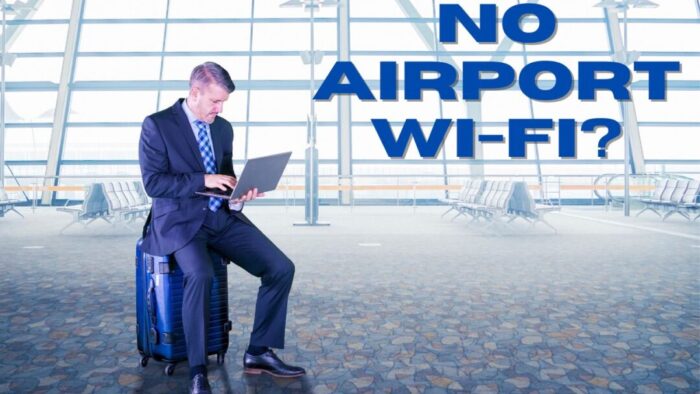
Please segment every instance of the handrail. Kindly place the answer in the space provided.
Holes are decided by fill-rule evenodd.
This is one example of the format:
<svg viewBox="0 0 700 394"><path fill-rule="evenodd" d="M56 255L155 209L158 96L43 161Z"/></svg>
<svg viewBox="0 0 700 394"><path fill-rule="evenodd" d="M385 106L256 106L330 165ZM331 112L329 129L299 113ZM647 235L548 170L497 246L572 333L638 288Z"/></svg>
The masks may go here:
<svg viewBox="0 0 700 394"><path fill-rule="evenodd" d="M319 174L319 178L336 178L341 179L364 178L431 178L444 179L445 175L441 174L357 174L349 175L327 174ZM141 179L140 175L59 175L55 176L33 175L17 175L16 179L34 179L38 180L55 179ZM507 174L496 174L481 176L472 176L468 174L448 174L447 178L538 178L536 174L505 173ZM546 177L559 178L591 178L599 176L598 174L547 174ZM282 178L297 178L302 179L306 177L302 174L298 175L288 174ZM695 174L700 175L700 172L688 172L684 171L683 174Z"/></svg>
<svg viewBox="0 0 700 394"><path fill-rule="evenodd" d="M462 184L416 184L404 185L398 184L376 185L319 185L319 190L330 191L346 191L387 190L391 191L412 190L443 190L453 191L462 189ZM8 186L4 188L8 192L31 191L64 191L68 192L73 191L85 191L85 186L76 185L66 186L41 186ZM558 185L560 190L581 191L592 191L623 190L623 185L615 185L608 187L597 185L583 185L579 184L565 185ZM305 185L298 185L280 184L274 191L299 190L304 190ZM653 190L654 186L642 185L631 186L631 190L644 191ZM542 189L538 184L529 184L528 188L534 191Z"/></svg>
<svg viewBox="0 0 700 394"><path fill-rule="evenodd" d="M593 190L595 195L600 199L606 201L606 205L609 203L622 203L625 197L613 195L612 191L617 190L624 190L624 186L613 184L614 181L619 178L625 176L622 174L602 174L595 179L594 184L596 186ZM629 188L632 191L642 191L646 192L654 190L656 181L660 178L683 179L689 180L692 179L684 175L668 173L643 173L631 175L631 180L652 180L653 183L638 185L630 185ZM605 193L605 197L598 192L603 190ZM600 183L604 182L602 189Z"/></svg>
<svg viewBox="0 0 700 394"><path fill-rule="evenodd" d="M350 204L355 205L356 192L370 192L359 199L373 198L395 200L398 206L405 199L412 199L415 205L419 199L432 199L432 193L420 197L420 192L434 192L444 191L451 192L460 190L465 179L475 178L498 179L516 179L529 183L528 188L533 191L542 190L544 200L556 200L560 205L563 198L580 198L581 192L590 192L591 206L597 201L604 201L606 205L611 201L619 202L615 192L624 189L623 185L614 183L620 174L605 174L596 176L585 174L574 174L548 175L546 184L538 185L537 175L503 174L481 177L472 177L468 175L448 175L449 181L447 185L441 182L445 177L441 174L413 175L397 174L349 175L345 176L330 174L320 176L323 180L318 190L328 193L345 192L350 194ZM20 186L6 186L7 192L30 192L27 200L35 207L43 192L84 192L86 184L114 179L140 179L140 175L61 175L52 177L36 176L20 176L36 180L30 184L24 184ZM285 206L290 199L294 205L299 191L303 192L305 188L302 175L285 175L276 190L284 195L279 197L285 200ZM645 193L653 191L654 185L649 181L629 187L636 193ZM47 178L62 179L70 179L73 184L53 186L45 186L42 180ZM641 174L634 177L652 178L658 176L672 176L688 178L679 174ZM373 197L371 192L384 193ZM81 198L70 195L73 200ZM395 196L389 197L386 192L389 192ZM86 182L74 182L81 179Z"/></svg>

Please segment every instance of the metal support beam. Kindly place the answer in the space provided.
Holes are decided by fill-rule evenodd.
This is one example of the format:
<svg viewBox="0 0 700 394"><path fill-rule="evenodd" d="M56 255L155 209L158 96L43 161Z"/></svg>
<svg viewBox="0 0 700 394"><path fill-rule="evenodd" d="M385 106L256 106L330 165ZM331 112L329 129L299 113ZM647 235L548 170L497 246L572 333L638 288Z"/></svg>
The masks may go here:
<svg viewBox="0 0 700 394"><path fill-rule="evenodd" d="M441 53L447 52L443 45L438 42L435 38L435 33L428 27L426 23L413 23L413 25L426 46L432 50ZM477 123L481 122L482 117L481 102L467 102L467 115ZM420 14L410 1L412 0L396 0L399 6L408 18L419 18ZM514 42L507 37L503 39L496 52L499 53L508 53ZM484 175L484 167L480 164L470 164L470 174L481 179ZM457 65L453 58L450 56L443 55L440 57L453 66L461 75L461 65ZM483 148L481 144L475 145L475 160L483 160ZM506 55L493 56L492 61L502 61ZM474 130L477 135L481 134L482 128L477 125ZM535 0L531 2L536 4L539 0Z"/></svg>
<svg viewBox="0 0 700 394"><path fill-rule="evenodd" d="M0 0L0 4L2 15L2 39L0 51L0 121L0 187L4 187L5 157L4 153L5 149L5 120L6 98L5 94L6 88L6 77L5 73L7 60L6 55L6 5L4 0Z"/></svg>
<svg viewBox="0 0 700 394"><path fill-rule="evenodd" d="M80 34L80 30L84 4L84 0L73 0L70 20L68 30L65 51L57 96L52 133L50 140L49 150L44 182L44 186L53 186L57 184L57 179L55 178L59 172L59 162L61 158L63 145L65 134L65 126L67 119L69 108L69 98L70 91L69 86L74 74L76 55L78 47ZM47 191L42 194L42 204L46 205L51 203L54 192Z"/></svg>
<svg viewBox="0 0 700 394"><path fill-rule="evenodd" d="M448 52L435 36L437 32L434 33L430 28L427 23L412 23L412 25L426 46L435 53L439 53L442 60L450 64L458 72L458 76L462 74L462 67L449 55L443 54ZM395 0L407 18L419 18L420 14L410 0ZM467 116L477 121L481 120L481 102L466 102L466 108ZM470 174L479 178L483 177L484 171L483 165L480 164L470 163ZM475 148L475 153L474 160L483 160L483 150L480 143ZM481 131L480 127L476 127L475 133L478 135Z"/></svg>
<svg viewBox="0 0 700 394"><path fill-rule="evenodd" d="M349 95L339 95L338 106L338 169L339 179L341 183L352 182L352 165L351 102ZM350 38L349 5L348 0L341 0L338 9L338 61L349 61ZM342 189L339 193L339 199L341 204L348 205L352 202L351 190Z"/></svg>
<svg viewBox="0 0 700 394"><path fill-rule="evenodd" d="M13 21L8 21L5 32L7 37L5 41L6 47L11 47L19 35L19 34L26 24L22 23L11 23L15 21L24 21L31 18L44 1L45 0L27 0L21 7L17 7L14 13L15 17Z"/></svg>
<svg viewBox="0 0 700 394"><path fill-rule="evenodd" d="M250 53L247 57L247 62L248 66L247 73L247 78L246 82L250 83L252 79L252 67L253 53L255 18L255 0L251 0L251 20L249 28L249 37L248 50ZM250 124L249 126L251 107L251 89L246 89L246 102L245 119L246 123L244 135L244 160L245 158L247 161L250 143Z"/></svg>
<svg viewBox="0 0 700 394"><path fill-rule="evenodd" d="M163 37L161 48L161 50L163 53L160 58L159 71L159 77L158 81L160 82L163 80L164 68L165 52L167 40L169 23L168 23L170 11L170 0L166 0L166 6L165 19ZM160 88L157 93L157 97L155 111L159 111L160 107L162 90Z"/></svg>
<svg viewBox="0 0 700 394"><path fill-rule="evenodd" d="M624 132L629 136L630 154L631 152L630 162L632 166L632 174L645 173L644 162L644 157L634 102L632 100L621 104L621 109L624 121ZM619 19L617 14L614 10L608 9L604 9L606 15L607 25L611 47L613 54L613 60L622 63L626 63L627 57L627 51L623 43L622 34Z"/></svg>
<svg viewBox="0 0 700 394"><path fill-rule="evenodd" d="M630 193L630 174L645 173L644 164L644 157L634 103L631 96L629 101L620 103L623 120L624 156L624 216L630 216L630 206L631 202ZM627 63L628 57L628 51L625 32L625 41L623 41L618 15L616 11L605 7L604 11L610 44L613 55L613 60L622 63ZM627 12L625 8L625 17Z"/></svg>
<svg viewBox="0 0 700 394"><path fill-rule="evenodd" d="M496 50L497 55L493 56L490 61L495 62L503 62L507 54L509 54L514 42L514 41L507 36L505 36ZM535 144L536 161L535 161L536 171L538 175L538 181L540 193L540 197L544 199L544 189L541 165L541 160L539 156L539 150L537 144ZM531 118L535 118L534 107L532 99L528 99ZM522 54L524 58L524 64L527 64L527 58L525 46L523 46ZM480 134L482 128L477 128L476 132ZM538 3L540 0L534 0L530 3ZM481 147L482 143L477 145ZM521 4L519 0L517 4Z"/></svg>
<svg viewBox="0 0 700 394"><path fill-rule="evenodd" d="M483 144L475 144L474 149L474 158L475 162L470 162L470 174L473 178L482 179L485 175L484 163L480 163L484 160ZM480 100L479 102L467 103L467 117L475 122L474 129L475 135L480 135L483 129L482 122L482 104Z"/></svg>

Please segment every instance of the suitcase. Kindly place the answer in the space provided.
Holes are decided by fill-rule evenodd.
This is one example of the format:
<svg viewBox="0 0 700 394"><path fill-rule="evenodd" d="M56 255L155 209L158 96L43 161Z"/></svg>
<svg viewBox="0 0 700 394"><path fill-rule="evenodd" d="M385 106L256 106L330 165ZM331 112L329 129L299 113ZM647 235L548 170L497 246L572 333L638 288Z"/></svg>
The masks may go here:
<svg viewBox="0 0 700 394"><path fill-rule="evenodd" d="M139 239L136 246L136 277L137 345L142 358L140 364L145 368L150 358L167 363L165 370L166 375L172 375L176 364L187 359L185 340L182 321L183 273L171 256L155 256L143 253L141 249L142 239ZM229 336L232 326L228 313L228 297L227 266L229 262L212 252L215 276L212 282L210 301L210 317L207 344L207 355L217 354L217 364L223 364L229 344Z"/></svg>

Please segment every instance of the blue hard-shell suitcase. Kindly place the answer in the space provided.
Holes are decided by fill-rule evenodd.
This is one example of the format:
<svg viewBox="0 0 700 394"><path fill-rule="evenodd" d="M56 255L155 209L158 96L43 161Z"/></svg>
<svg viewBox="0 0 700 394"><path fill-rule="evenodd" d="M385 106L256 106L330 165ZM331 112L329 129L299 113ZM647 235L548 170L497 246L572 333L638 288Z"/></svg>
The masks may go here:
<svg viewBox="0 0 700 394"><path fill-rule="evenodd" d="M168 363L164 370L167 375L172 375L176 364L187 359L185 340L182 321L183 273L171 256L153 256L142 252L141 247L142 242L140 238L136 246L136 300L137 322L137 344L141 357L141 366L146 367L149 358ZM212 252L212 258L215 275L212 285L210 300L210 319L207 342L208 355L217 354L217 363L223 364L229 344L229 334L232 324L228 317L228 297L227 266L229 262Z"/></svg>

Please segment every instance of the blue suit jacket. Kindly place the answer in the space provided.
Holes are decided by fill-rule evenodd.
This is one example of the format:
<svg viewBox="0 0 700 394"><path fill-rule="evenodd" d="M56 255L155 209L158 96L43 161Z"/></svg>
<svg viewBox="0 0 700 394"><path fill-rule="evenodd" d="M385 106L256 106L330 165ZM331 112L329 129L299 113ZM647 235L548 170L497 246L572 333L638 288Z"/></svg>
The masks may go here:
<svg viewBox="0 0 700 394"><path fill-rule="evenodd" d="M204 177L206 173L197 142L187 117L182 108L185 99L180 99L171 107L146 117L142 126L139 147L139 160L144 187L148 195L153 199L151 224L142 244L144 252L155 255L168 255L186 245L195 235L202 225L208 208L208 197L196 195L195 192L205 190ZM232 160L232 151L233 131L229 122L219 116L210 126L212 143L216 160L217 173L235 176ZM246 222L250 223L241 212L233 213ZM221 209L228 209L225 202Z"/></svg>

